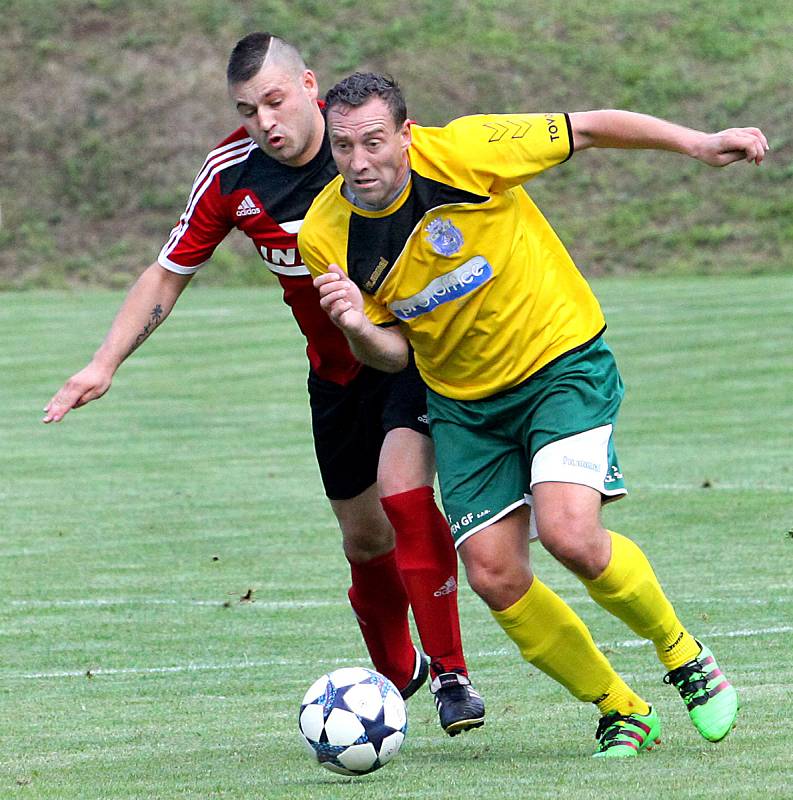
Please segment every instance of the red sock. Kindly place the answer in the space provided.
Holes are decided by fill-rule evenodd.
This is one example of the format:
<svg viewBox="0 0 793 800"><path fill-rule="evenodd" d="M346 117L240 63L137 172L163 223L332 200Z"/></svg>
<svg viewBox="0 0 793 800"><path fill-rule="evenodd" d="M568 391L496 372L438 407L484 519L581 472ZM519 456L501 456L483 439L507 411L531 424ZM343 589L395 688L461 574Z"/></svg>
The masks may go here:
<svg viewBox="0 0 793 800"><path fill-rule="evenodd" d="M457 582L458 568L457 557L447 521L435 504L433 487L423 486L412 490L382 498L381 503L388 518L395 530L396 540L396 561L409 598L422 646L431 659L433 675L454 670L468 674L463 653L457 604Z"/></svg>
<svg viewBox="0 0 793 800"><path fill-rule="evenodd" d="M397 568L394 549L387 553L362 563L350 563L352 582L348 595L375 669L387 677L400 689L404 688L413 676L416 658L408 621L408 598Z"/></svg>

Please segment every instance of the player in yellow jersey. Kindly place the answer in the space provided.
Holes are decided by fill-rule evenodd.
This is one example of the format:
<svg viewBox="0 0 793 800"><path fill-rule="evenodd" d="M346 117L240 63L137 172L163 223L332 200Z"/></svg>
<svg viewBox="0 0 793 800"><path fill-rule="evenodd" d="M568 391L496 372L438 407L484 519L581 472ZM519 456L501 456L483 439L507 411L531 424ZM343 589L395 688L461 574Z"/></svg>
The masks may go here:
<svg viewBox="0 0 793 800"><path fill-rule="evenodd" d="M428 389L428 405L444 505L470 583L526 659L566 687L577 698L595 703L601 712L596 757L634 756L658 739L661 727L656 712L621 679L595 645L585 625L563 601L533 575L529 558L530 512L542 544L581 579L593 599L654 645L670 682L679 689L695 726L705 738L717 742L731 730L738 710L737 695L708 650L683 627L641 550L629 539L602 528L600 505L626 493L611 435L624 389L612 355L602 339L605 323L599 305L561 243L520 184L588 147L652 148L684 153L716 167L742 160L761 163L768 145L756 127L706 134L643 115L621 111L471 116L437 129L410 124L400 89L386 76L356 73L335 86L325 98L332 153L341 174L321 192L307 215L299 237L300 248L322 298L321 303L363 361L383 370L400 370L408 360L410 344Z"/></svg>

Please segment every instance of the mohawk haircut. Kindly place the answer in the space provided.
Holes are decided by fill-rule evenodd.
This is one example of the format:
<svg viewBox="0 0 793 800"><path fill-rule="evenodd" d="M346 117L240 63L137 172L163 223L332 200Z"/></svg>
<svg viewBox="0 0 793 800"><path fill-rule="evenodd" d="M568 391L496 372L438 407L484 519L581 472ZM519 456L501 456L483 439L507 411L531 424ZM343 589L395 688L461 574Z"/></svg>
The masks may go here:
<svg viewBox="0 0 793 800"><path fill-rule="evenodd" d="M277 61L286 67L296 76L306 70L306 65L296 48L276 35L266 32L255 32L247 35L238 41L231 52L227 67L227 82L231 85L248 81L258 73L266 59Z"/></svg>

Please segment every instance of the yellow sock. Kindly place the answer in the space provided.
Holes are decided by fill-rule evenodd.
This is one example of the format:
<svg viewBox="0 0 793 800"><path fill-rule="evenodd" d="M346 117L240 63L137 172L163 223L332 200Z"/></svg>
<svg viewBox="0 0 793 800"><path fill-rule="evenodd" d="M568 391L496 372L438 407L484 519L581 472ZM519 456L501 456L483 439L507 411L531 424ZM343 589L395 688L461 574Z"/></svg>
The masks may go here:
<svg viewBox="0 0 793 800"><path fill-rule="evenodd" d="M601 575L593 580L581 579L593 599L604 608L627 624L636 634L653 642L660 660L667 670L672 670L696 657L700 650L699 645L683 626L663 591L651 566L641 550L633 541L609 530L612 546L612 554L608 565Z"/></svg>
<svg viewBox="0 0 793 800"><path fill-rule="evenodd" d="M529 589L516 603L502 611L491 611L494 618L518 647L523 657L566 688L579 700L596 703L603 714L616 709L622 714L636 713L645 714L649 711L647 704L626 685L596 646L585 624L562 599L535 577Z"/></svg>

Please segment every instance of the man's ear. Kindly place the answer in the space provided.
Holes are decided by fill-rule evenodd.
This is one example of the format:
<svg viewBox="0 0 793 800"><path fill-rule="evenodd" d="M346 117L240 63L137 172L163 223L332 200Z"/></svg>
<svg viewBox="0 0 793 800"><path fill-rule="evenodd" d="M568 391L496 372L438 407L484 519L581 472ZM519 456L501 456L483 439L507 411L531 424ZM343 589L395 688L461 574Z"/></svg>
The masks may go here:
<svg viewBox="0 0 793 800"><path fill-rule="evenodd" d="M400 132L401 145L404 150L407 150L410 146L412 142L412 134L411 125L409 120L405 120L402 125Z"/></svg>
<svg viewBox="0 0 793 800"><path fill-rule="evenodd" d="M307 92L311 98L311 99L316 100L319 93L318 86L318 82L314 73L310 70L305 70L302 77L302 83L303 87Z"/></svg>

